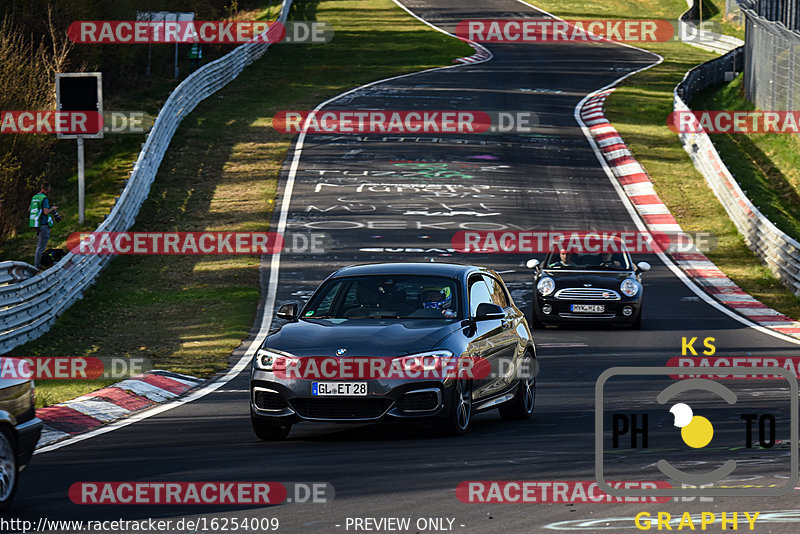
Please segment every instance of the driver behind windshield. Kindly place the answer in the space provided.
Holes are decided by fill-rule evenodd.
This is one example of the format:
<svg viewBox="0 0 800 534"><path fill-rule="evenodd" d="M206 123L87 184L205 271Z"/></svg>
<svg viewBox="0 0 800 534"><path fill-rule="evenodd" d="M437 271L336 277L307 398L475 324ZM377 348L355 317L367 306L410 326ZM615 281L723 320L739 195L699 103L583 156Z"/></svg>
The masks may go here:
<svg viewBox="0 0 800 534"><path fill-rule="evenodd" d="M573 254L568 252L564 249L559 249L559 261L550 264L548 267L556 268L575 267L577 266L573 260Z"/></svg>
<svg viewBox="0 0 800 534"><path fill-rule="evenodd" d="M449 308L452 303L452 296L450 287L427 287L422 290L421 294L421 298L423 309L433 309L440 310L443 316L447 318L452 318L456 316L456 312Z"/></svg>

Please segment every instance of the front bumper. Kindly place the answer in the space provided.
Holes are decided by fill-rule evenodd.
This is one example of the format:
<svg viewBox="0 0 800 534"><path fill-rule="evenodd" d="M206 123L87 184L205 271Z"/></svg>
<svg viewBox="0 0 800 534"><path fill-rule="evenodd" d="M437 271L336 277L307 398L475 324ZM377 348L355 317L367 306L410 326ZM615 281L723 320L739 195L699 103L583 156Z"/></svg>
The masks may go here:
<svg viewBox="0 0 800 534"><path fill-rule="evenodd" d="M628 325L636 321L641 312L641 296L616 300L596 300L560 299L550 296L544 297L537 295L536 304L533 309L539 321L545 323L603 323ZM602 312L587 312L573 311L572 305L602 305L604 308ZM550 313L544 313L543 309L544 305L549 305L551 309ZM622 310L627 307L631 309L631 314L626 316Z"/></svg>
<svg viewBox="0 0 800 534"><path fill-rule="evenodd" d="M445 408L446 393L452 385L447 381L413 380L367 380L367 396L315 396L311 394L313 380L293 379L276 379L272 372L253 369L250 382L250 412L255 416L292 423L302 421L353 422L372 422L388 419L414 419L438 416Z"/></svg>

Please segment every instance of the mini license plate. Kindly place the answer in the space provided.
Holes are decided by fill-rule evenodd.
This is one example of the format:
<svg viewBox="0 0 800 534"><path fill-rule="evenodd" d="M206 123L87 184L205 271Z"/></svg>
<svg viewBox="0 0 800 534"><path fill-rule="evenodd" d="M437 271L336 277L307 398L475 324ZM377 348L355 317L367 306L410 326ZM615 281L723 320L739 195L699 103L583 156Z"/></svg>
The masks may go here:
<svg viewBox="0 0 800 534"><path fill-rule="evenodd" d="M606 310L604 305L587 304L574 304L570 306L572 312L587 313L602 313Z"/></svg>
<svg viewBox="0 0 800 534"><path fill-rule="evenodd" d="M317 396L367 396L367 382L312 382L312 395Z"/></svg>

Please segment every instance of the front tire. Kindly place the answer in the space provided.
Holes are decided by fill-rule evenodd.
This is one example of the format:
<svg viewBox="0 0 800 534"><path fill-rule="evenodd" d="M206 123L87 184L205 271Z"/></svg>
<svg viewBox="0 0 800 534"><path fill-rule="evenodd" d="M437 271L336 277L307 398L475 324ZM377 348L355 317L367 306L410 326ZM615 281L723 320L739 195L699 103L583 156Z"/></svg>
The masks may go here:
<svg viewBox="0 0 800 534"><path fill-rule="evenodd" d="M642 327L642 312L640 311L638 316L636 320L630 325L630 329L635 330L640 330Z"/></svg>
<svg viewBox="0 0 800 534"><path fill-rule="evenodd" d="M525 359L528 360L524 367L530 370L530 376L521 379L515 397L510 401L498 407L499 414L503 420L526 420L530 418L534 411L535 399L535 383L536 379L535 364L535 359L528 354Z"/></svg>
<svg viewBox="0 0 800 534"><path fill-rule="evenodd" d="M14 438L10 430L6 427L0 427L0 510L4 510L10 505L13 500L17 490L18 482L17 451Z"/></svg>
<svg viewBox="0 0 800 534"><path fill-rule="evenodd" d="M291 423L280 423L251 415L251 420L253 431L260 440L265 441L281 441L286 439L291 429L292 425Z"/></svg>

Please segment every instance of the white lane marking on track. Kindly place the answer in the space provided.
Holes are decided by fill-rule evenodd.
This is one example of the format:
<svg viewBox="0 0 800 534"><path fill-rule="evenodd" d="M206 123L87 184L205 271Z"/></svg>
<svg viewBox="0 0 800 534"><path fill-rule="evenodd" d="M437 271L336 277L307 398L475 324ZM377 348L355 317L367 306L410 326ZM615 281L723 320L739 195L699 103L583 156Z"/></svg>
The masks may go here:
<svg viewBox="0 0 800 534"><path fill-rule="evenodd" d="M49 452L118 429L154 416L203 397L219 389L241 373L249 364L256 351L263 341L272 325L272 315L271 311L274 307L277 293L281 251L271 256L269 281L262 320L257 335L239 361L221 377L206 384L185 397L181 397L108 424L86 433L37 449L34 454ZM281 233L285 232L295 179L311 115L310 113L295 144L292 161L284 189L277 232ZM318 105L313 111L318 111L332 102L365 88L394 80L441 70L464 68L467 64L455 64L442 67L438 67L382 79L350 89L331 98ZM395 4L412 16L434 29L453 37L457 37L416 16L396 0L392 0ZM487 61L493 57L490 51L481 45L474 43L487 52L488 57L482 61Z"/></svg>

